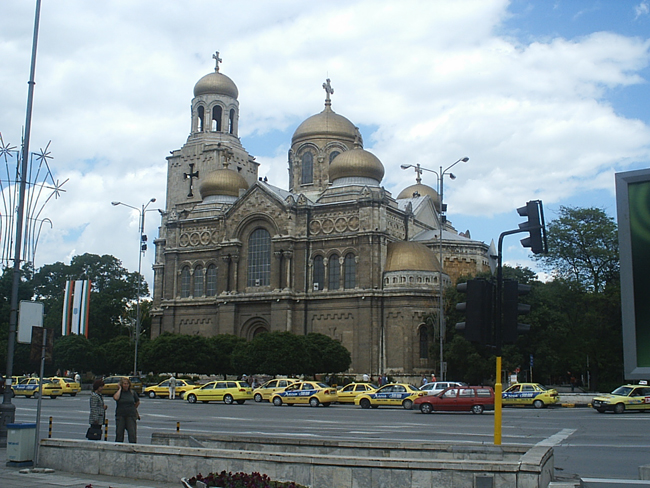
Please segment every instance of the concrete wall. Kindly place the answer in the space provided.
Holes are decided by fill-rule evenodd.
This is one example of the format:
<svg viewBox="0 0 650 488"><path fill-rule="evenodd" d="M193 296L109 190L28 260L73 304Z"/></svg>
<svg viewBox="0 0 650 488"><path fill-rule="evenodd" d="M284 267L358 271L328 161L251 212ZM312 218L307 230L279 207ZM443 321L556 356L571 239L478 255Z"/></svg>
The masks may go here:
<svg viewBox="0 0 650 488"><path fill-rule="evenodd" d="M330 441L311 442L277 439L259 439L227 436L193 436L178 434L153 434L154 445L51 439L42 439L39 452L39 465L60 470L172 482L201 473L226 471L261 472L277 480L289 480L314 488L349 488L400 487L437 488L446 487L545 488L553 478L553 448L538 447L466 445L359 442L355 443Z"/></svg>

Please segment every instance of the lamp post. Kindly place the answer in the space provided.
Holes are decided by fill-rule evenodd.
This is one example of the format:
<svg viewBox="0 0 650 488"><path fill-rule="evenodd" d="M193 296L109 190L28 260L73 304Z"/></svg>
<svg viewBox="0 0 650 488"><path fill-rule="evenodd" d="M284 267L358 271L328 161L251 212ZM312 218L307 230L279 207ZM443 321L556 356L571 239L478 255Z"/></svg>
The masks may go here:
<svg viewBox="0 0 650 488"><path fill-rule="evenodd" d="M147 246L146 244L147 238L144 232L144 228L145 214L149 205L157 200L155 198L151 198L146 204L143 204L140 208L117 201L110 202L114 206L122 205L135 210L139 213L139 230L140 236L139 241L138 264L138 276L137 289L136 312L135 343L134 365L133 374L137 376L138 352L141 320L140 313L141 281L142 283L141 275L142 255L146 252Z"/></svg>
<svg viewBox="0 0 650 488"><path fill-rule="evenodd" d="M439 368L440 380L445 380L445 376L443 354L443 332L444 328L443 287L442 273L443 263L443 231L446 220L446 216L444 214L446 210L443 201L443 192L444 176L448 174L451 179L457 178L454 174L449 171L452 167L461 162L466 162L470 160L467 156L459 159L443 170L443 166L440 166L439 172L421 167L419 163L415 165L407 164L400 165L402 169L414 168L417 175L416 180L420 185L422 171L433 172L436 176L440 200L439 225L439 260L440 268L439 291L439 351L440 363Z"/></svg>

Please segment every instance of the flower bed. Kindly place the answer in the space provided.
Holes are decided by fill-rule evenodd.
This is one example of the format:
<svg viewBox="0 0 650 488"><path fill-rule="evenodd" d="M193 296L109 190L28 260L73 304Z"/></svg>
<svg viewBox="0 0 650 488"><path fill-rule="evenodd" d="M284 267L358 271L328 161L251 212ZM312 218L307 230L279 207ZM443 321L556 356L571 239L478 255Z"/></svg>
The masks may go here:
<svg viewBox="0 0 650 488"><path fill-rule="evenodd" d="M272 481L267 475L255 472L251 474L240 472L234 473L223 471L220 474L211 473L204 477L200 474L187 480L190 486L198 488L202 486L224 488L308 488L293 482Z"/></svg>

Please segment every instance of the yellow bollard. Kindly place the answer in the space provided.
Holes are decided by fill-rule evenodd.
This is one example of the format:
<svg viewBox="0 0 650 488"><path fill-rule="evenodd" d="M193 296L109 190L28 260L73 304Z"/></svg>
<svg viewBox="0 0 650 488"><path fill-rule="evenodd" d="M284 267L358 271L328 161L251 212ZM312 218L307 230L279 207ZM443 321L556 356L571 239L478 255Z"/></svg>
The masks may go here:
<svg viewBox="0 0 650 488"><path fill-rule="evenodd" d="M49 418L49 427L48 438L52 438L52 430L53 418L51 415Z"/></svg>
<svg viewBox="0 0 650 488"><path fill-rule="evenodd" d="M181 422L177 421L176 426L176 431L179 432L180 430L180 423Z"/></svg>
<svg viewBox="0 0 650 488"><path fill-rule="evenodd" d="M104 440L107 441L108 439L108 420L106 417L104 424L105 429L104 436Z"/></svg>
<svg viewBox="0 0 650 488"><path fill-rule="evenodd" d="M494 445L501 445L502 429L502 398L501 359L502 359L499 355L496 359L496 381L494 390L495 394L495 402L494 425Z"/></svg>

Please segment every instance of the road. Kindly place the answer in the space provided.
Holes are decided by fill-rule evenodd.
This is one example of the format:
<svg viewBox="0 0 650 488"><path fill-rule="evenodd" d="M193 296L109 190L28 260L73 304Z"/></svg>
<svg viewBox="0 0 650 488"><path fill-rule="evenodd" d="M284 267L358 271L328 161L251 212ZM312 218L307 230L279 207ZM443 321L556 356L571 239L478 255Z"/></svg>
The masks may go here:
<svg viewBox="0 0 650 488"><path fill-rule="evenodd" d="M247 402L243 405L227 405L220 403L192 404L179 400L141 398L140 412L142 419L138 424L138 438L141 443L148 443L152 432L175 431L178 421L182 432L207 432L263 436L276 435L300 438L311 437L353 440L398 440L493 443L494 417L491 411L477 416L470 413L436 413L426 416L419 412L387 407L367 410L347 405L334 405L330 407L286 406L277 407L267 403ZM620 479L638 479L638 466L650 463L650 413L600 414L589 408L553 408L538 410L530 408L503 408L502 443L532 445L540 443L554 447L556 475L567 478L578 477ZM86 392L75 397L43 398L40 435L47 438L49 416L53 417L53 438L83 438L87 428L90 398ZM16 422L35 422L37 400L16 397L12 400L16 406ZM114 401L106 397L110 430L109 441L114 437Z"/></svg>

